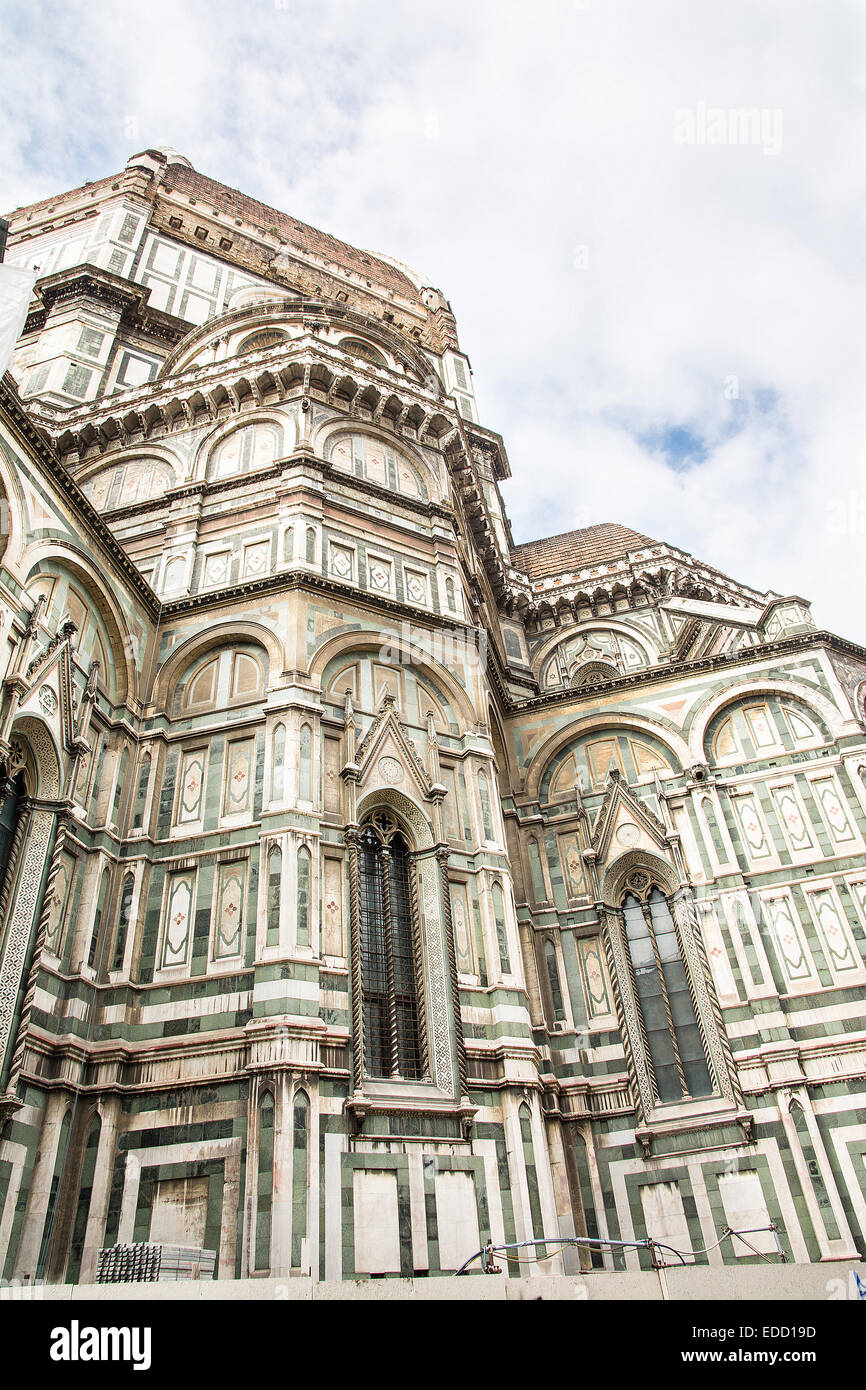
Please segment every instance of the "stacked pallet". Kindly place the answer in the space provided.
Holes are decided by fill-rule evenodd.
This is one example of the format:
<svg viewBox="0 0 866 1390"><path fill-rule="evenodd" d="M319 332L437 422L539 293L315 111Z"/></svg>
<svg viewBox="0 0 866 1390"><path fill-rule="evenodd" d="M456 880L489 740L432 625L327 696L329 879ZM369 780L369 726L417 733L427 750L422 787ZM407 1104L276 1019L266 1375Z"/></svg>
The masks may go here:
<svg viewBox="0 0 866 1390"><path fill-rule="evenodd" d="M101 1249L98 1256L96 1283L149 1282L163 1280L213 1278L217 1252L198 1248L145 1242L127 1243Z"/></svg>

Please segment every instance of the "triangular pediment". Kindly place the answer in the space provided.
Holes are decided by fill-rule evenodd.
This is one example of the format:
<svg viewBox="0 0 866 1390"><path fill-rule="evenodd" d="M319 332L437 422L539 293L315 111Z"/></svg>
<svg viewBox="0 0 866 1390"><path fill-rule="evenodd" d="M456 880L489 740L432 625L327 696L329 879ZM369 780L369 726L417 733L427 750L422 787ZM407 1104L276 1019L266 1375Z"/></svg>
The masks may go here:
<svg viewBox="0 0 866 1390"><path fill-rule="evenodd" d="M414 787L425 799L429 799L432 785L431 780L404 725L399 717L394 697L388 693L382 701L376 718L356 751L356 765L359 770L359 783L363 786L389 786L407 790Z"/></svg>
<svg viewBox="0 0 866 1390"><path fill-rule="evenodd" d="M33 714L49 726L61 747L71 750L74 734L74 720L72 666L70 642L67 637L35 657L25 672L28 685L18 702L17 715Z"/></svg>
<svg viewBox="0 0 866 1390"><path fill-rule="evenodd" d="M665 826L632 791L622 779L618 771L609 772L605 798L591 832L591 844L596 853L598 862L603 863L619 854L640 849L655 855L667 851Z"/></svg>

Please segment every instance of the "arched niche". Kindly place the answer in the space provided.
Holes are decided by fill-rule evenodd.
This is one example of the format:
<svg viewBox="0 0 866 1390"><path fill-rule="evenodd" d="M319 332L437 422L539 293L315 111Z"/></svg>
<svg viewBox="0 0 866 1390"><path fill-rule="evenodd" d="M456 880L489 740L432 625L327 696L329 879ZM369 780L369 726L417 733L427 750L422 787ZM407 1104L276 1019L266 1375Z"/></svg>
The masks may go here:
<svg viewBox="0 0 866 1390"><path fill-rule="evenodd" d="M386 693L394 696L400 718L417 729L425 729L428 710L432 712L437 733L458 735L475 721L465 695L457 694L456 683L438 666L409 662L405 664L382 658L382 647L359 643L358 633L325 645L331 648L330 659L320 660L330 654L322 648L311 665L311 673L318 677L324 697L342 705L348 689L356 711L376 715Z"/></svg>
<svg viewBox="0 0 866 1390"><path fill-rule="evenodd" d="M179 461L151 454L144 454L108 464L78 478L80 488L96 511L102 514L138 504L156 500L178 484L180 473Z"/></svg>
<svg viewBox="0 0 866 1390"><path fill-rule="evenodd" d="M45 597L42 622L51 630L56 629L67 615L77 627L72 646L84 668L95 658L100 662L98 682L112 703L124 703L130 693L137 691L137 669L132 655L136 652L143 658L144 634L130 634L123 613L101 576L87 568L85 560L54 547L45 547L41 557L33 563L26 580L26 601L30 607L40 595Z"/></svg>
<svg viewBox="0 0 866 1390"><path fill-rule="evenodd" d="M807 737L799 744L792 736L791 747L817 746L822 742L831 742L856 726L846 720L835 705L824 695L798 682L769 680L724 687L706 700L692 715L688 732L691 762L712 761L714 744L728 715L736 708L768 706L773 713L777 708L799 711L821 734L811 744ZM775 745L768 741L763 744L763 750L782 752L786 746L777 723L776 727L780 737ZM756 726L754 743L757 758L762 755ZM733 755L721 753L722 761L738 761Z"/></svg>
<svg viewBox="0 0 866 1390"><path fill-rule="evenodd" d="M372 482L393 492L420 501L428 501L437 490L427 465L423 462L402 443L398 444L385 433L356 427L347 429L343 422L336 427L332 424L316 434L314 446L336 471Z"/></svg>
<svg viewBox="0 0 866 1390"><path fill-rule="evenodd" d="M288 453L294 445L294 424L290 416L259 413L213 435L201 446L196 471L201 477L202 468L207 481L215 482L260 471Z"/></svg>
<svg viewBox="0 0 866 1390"><path fill-rule="evenodd" d="M667 778L682 771L681 765L669 746L655 734L643 729L600 725L565 742L549 760L539 780L538 797L542 804L573 798L577 789L583 796L603 792L610 771L614 770L630 785L652 782L654 774Z"/></svg>
<svg viewBox="0 0 866 1390"><path fill-rule="evenodd" d="M605 738L611 733L629 736L641 741L648 741L666 751L664 755L669 767L675 771L690 764L688 745L672 725L660 720L652 720L640 715L602 715L595 712L580 719L574 720L555 731L538 748L532 756L525 776L526 794L536 799L540 798L542 780L548 778L553 763L558 760L561 767L563 754L571 743L583 739Z"/></svg>
<svg viewBox="0 0 866 1390"><path fill-rule="evenodd" d="M542 690L567 686L578 687L591 681L629 674L655 664L659 659L657 642L641 628L634 624L612 621L590 621L574 627L564 634L560 631L537 648L532 657L533 668L539 673L539 683Z"/></svg>
<svg viewBox="0 0 866 1390"><path fill-rule="evenodd" d="M210 711L245 705L263 699L267 688L269 672L267 650L259 643L236 638L195 653L186 666L177 669L177 677L167 692L167 709L173 718L193 717Z"/></svg>

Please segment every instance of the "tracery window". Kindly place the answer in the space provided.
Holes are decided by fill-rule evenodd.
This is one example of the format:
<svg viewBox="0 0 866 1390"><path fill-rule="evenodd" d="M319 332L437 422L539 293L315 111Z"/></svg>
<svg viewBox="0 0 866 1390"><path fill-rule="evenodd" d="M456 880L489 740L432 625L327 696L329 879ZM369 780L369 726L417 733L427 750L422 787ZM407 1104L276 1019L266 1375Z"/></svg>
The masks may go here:
<svg viewBox="0 0 866 1390"><path fill-rule="evenodd" d="M642 1017L656 1090L660 1101L671 1102L711 1095L714 1088L696 1015L678 934L666 896L647 874L638 871L630 876L621 905L638 1004Z"/></svg>
<svg viewBox="0 0 866 1390"><path fill-rule="evenodd" d="M419 933L411 880L414 871L410 848L394 822L385 815L374 815L361 830L359 852L361 972L363 1009L364 1065L368 1076L420 1079L425 1072L419 997Z"/></svg>

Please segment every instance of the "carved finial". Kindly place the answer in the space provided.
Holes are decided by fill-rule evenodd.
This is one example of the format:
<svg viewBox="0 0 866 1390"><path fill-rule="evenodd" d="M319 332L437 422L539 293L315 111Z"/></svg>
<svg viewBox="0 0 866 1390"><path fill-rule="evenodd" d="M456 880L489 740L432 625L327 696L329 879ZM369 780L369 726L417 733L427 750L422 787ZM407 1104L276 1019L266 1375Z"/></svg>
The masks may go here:
<svg viewBox="0 0 866 1390"><path fill-rule="evenodd" d="M433 710L428 710L426 713L427 734L428 742L434 744L438 743L435 727L434 716Z"/></svg>
<svg viewBox="0 0 866 1390"><path fill-rule="evenodd" d="M27 637L36 637L38 634L38 624L41 613L46 601L44 595L39 595L32 611L27 621L25 632Z"/></svg>
<svg viewBox="0 0 866 1390"><path fill-rule="evenodd" d="M96 686L100 668L100 660L94 659L91 663L88 672L84 696L92 699L96 692Z"/></svg>
<svg viewBox="0 0 866 1390"><path fill-rule="evenodd" d="M354 714L351 690L347 688L344 693L345 697L345 717L347 724L354 721Z"/></svg>

